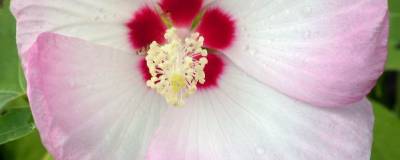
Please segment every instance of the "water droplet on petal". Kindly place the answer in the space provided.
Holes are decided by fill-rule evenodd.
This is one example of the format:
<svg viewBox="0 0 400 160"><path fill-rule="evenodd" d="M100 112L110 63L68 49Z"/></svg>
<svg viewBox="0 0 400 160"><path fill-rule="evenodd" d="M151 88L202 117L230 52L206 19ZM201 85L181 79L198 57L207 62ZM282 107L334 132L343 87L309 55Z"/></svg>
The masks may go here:
<svg viewBox="0 0 400 160"><path fill-rule="evenodd" d="M274 20L276 18L274 17L276 16L273 15L269 16L269 18L270 20Z"/></svg>
<svg viewBox="0 0 400 160"><path fill-rule="evenodd" d="M264 63L266 64L262 64L264 65L262 66L264 69L268 69L268 64Z"/></svg>
<svg viewBox="0 0 400 160"><path fill-rule="evenodd" d="M241 27L240 30L245 32L246 30L247 32L247 28L245 27Z"/></svg>
<svg viewBox="0 0 400 160"><path fill-rule="evenodd" d="M307 13L311 14L313 11L314 10L310 7L307 7L306 10Z"/></svg>
<svg viewBox="0 0 400 160"><path fill-rule="evenodd" d="M68 85L71 87L75 87L76 85L76 81L72 79L68 81Z"/></svg>
<svg viewBox="0 0 400 160"><path fill-rule="evenodd" d="M257 50L256 50L252 48L251 49L249 45L249 49L248 47L247 51L250 55L255 56L257 54Z"/></svg>
<svg viewBox="0 0 400 160"><path fill-rule="evenodd" d="M262 155L266 153L265 152L264 148L258 147L256 148L256 152L258 155Z"/></svg>
<svg viewBox="0 0 400 160"><path fill-rule="evenodd" d="M246 46L245 44L244 50L246 51L250 50L250 45L248 43Z"/></svg>
<svg viewBox="0 0 400 160"><path fill-rule="evenodd" d="M311 31L305 31L303 36L304 36L305 39L307 39L311 38Z"/></svg>
<svg viewBox="0 0 400 160"><path fill-rule="evenodd" d="M284 14L290 14L290 10L286 9L284 10Z"/></svg>

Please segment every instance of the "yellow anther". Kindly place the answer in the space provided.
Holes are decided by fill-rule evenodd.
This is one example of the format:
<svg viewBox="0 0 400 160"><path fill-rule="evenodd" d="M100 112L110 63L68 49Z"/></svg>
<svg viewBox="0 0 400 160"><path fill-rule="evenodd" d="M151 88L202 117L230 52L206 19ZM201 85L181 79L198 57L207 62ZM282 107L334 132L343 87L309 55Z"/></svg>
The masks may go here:
<svg viewBox="0 0 400 160"><path fill-rule="evenodd" d="M198 83L205 84L205 77L204 68L208 61L206 57L208 53L207 50L203 49L204 38L198 33L193 33L184 39L179 37L175 28L171 28L166 31L164 36L167 41L163 46L154 41L147 52L146 60L149 71L152 77L147 82L147 86L148 86L156 90L159 94L163 95L168 103L176 106L180 106L184 103L183 99L196 92Z"/></svg>
<svg viewBox="0 0 400 160"><path fill-rule="evenodd" d="M172 90L174 93L178 93L186 86L185 79L184 75L180 73L172 73L169 78L170 79L170 83L171 83Z"/></svg>

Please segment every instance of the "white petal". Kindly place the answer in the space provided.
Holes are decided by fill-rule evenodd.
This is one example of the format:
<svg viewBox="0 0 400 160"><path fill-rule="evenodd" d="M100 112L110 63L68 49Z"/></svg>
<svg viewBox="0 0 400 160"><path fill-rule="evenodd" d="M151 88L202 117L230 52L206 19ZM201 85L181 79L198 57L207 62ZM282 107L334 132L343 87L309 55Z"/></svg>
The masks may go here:
<svg viewBox="0 0 400 160"><path fill-rule="evenodd" d="M186 102L186 106L182 108L169 108L163 116L158 129L149 149L148 158L152 160L273 160L277 159L318 160L369 160L373 119L370 103L366 100L350 105L352 107L332 108L325 108L315 107L292 99L276 91L249 77L235 67L229 64L219 83L219 88L198 93Z"/></svg>
<svg viewBox="0 0 400 160"><path fill-rule="evenodd" d="M11 9L17 20L17 40L19 51L22 55L33 44L39 34L45 32L55 32L69 36L76 37L93 42L128 51L130 50L130 45L128 39L128 32L124 24L133 16L135 10L139 7L143 5L145 0L13 0Z"/></svg>
<svg viewBox="0 0 400 160"><path fill-rule="evenodd" d="M147 89L138 68L138 58L134 55L105 47L94 45L84 41L55 34L45 33L40 35L34 46L30 49L27 69L28 95L36 123L45 146L58 160L78 160L143 159L148 140L158 125L160 113L166 105L161 97Z"/></svg>
<svg viewBox="0 0 400 160"><path fill-rule="evenodd" d="M263 0L238 1L232 0L221 0L219 5L236 19L237 28L236 39L232 47L225 52L238 66L259 80L297 99L320 106L329 107L341 106L358 101L368 94L383 71L386 58L387 35L388 27L387 0L304 0L300 1L284 0L267 1Z"/></svg>

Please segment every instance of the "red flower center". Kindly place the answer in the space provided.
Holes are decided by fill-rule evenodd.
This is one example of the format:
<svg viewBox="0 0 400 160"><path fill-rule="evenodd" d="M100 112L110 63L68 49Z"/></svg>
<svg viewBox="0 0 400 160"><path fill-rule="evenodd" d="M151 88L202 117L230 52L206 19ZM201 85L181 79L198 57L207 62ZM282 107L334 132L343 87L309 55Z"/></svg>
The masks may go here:
<svg viewBox="0 0 400 160"><path fill-rule="evenodd" d="M193 32L197 32L204 37L204 45L209 51L209 55L207 56L208 62L204 69L206 80L204 84L198 84L198 87L204 89L218 86L218 80L224 69L224 63L222 57L214 51L221 52L232 45L235 37L235 22L230 15L225 12L220 8L213 6L206 8L202 0L187 0L183 1L179 0L162 0L159 4L161 11L158 11L148 6L145 6L135 12L131 20L126 25L129 30L129 39L134 50L146 50L153 41L163 44L165 42L164 35L169 26L166 22L170 21L175 28L180 28L184 27ZM151 78L148 68L144 59L144 57L139 66L145 82Z"/></svg>

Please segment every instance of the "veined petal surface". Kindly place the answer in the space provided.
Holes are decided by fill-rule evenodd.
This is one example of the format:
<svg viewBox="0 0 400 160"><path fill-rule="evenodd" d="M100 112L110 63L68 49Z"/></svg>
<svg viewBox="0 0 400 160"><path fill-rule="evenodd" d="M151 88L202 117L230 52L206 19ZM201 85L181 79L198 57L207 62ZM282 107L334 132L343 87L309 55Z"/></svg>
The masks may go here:
<svg viewBox="0 0 400 160"><path fill-rule="evenodd" d="M131 51L128 34L128 29L125 25L138 9L146 4L145 0L13 0L12 3L11 9L17 21L17 41L20 54L24 54L27 49L29 49L36 39L38 35L44 32L53 32L86 40L99 44L105 45L127 51Z"/></svg>
<svg viewBox="0 0 400 160"><path fill-rule="evenodd" d="M325 108L317 107L298 101L278 92L248 76L232 64L227 62L225 73L221 78L218 89L205 90L198 93L186 101L186 106L182 108L168 108L161 120L160 126L151 142L148 156L148 160L268 160L273 159L289 160L293 159L304 160L336 160L340 159L353 160L368 160L370 155L373 120L373 116L370 103L365 99L345 107L335 108Z"/></svg>
<svg viewBox="0 0 400 160"><path fill-rule="evenodd" d="M28 86L28 95L35 120L43 142L47 149L58 160L98 160L121 159L144 159L147 147L148 140L158 125L160 114L166 105L163 99L155 93L147 88L137 68L139 58L135 55L106 47L92 44L84 41L51 33L42 33L29 51L28 66L26 71Z"/></svg>
<svg viewBox="0 0 400 160"><path fill-rule="evenodd" d="M387 0L306 0L302 1L282 0L269 1L259 0L240 1L236 0L222 0L215 4L231 14L236 21L237 28L234 45L223 52L238 66L259 80L286 94L303 101L319 106L330 107L341 106L361 100L371 89L383 71L387 53L386 48L388 27Z"/></svg>

